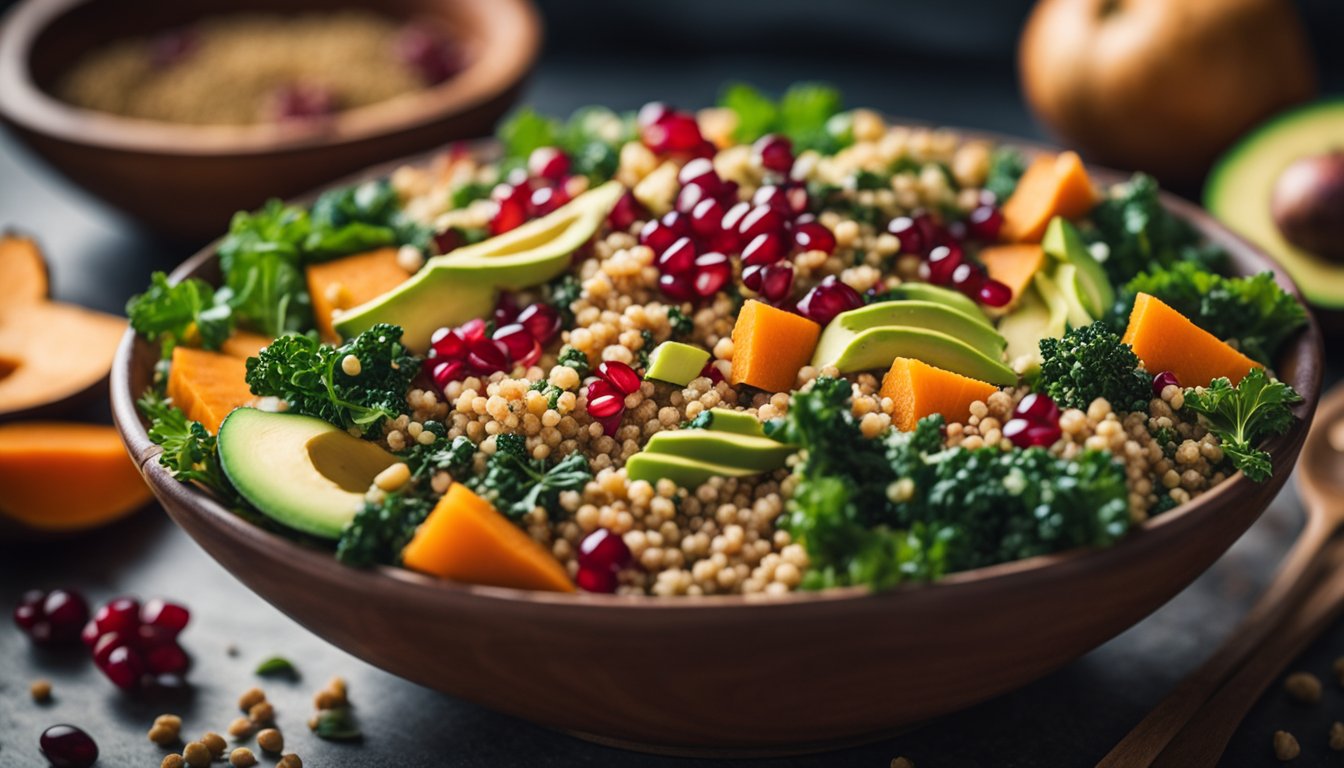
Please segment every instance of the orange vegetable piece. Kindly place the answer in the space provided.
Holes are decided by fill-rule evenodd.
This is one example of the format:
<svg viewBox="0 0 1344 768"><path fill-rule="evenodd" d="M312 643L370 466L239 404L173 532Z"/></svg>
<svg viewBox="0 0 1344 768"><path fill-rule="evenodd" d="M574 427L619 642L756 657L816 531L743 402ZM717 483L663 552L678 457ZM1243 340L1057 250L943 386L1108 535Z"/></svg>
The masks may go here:
<svg viewBox="0 0 1344 768"><path fill-rule="evenodd" d="M1045 257L1043 249L1039 244L1021 243L1023 244L1005 244L989 246L980 251L979 258L987 270L989 277L1009 287L1012 291L1013 301L1017 300L1030 286L1035 275L1042 267Z"/></svg>
<svg viewBox="0 0 1344 768"><path fill-rule="evenodd" d="M0 513L29 527L49 531L73 531L98 526L120 518L144 506L152 496L114 427L95 424L32 421L0 425Z"/></svg>
<svg viewBox="0 0 1344 768"><path fill-rule="evenodd" d="M241 331L235 331L220 347L218 351L223 354L244 359L257 356L259 351L270 344L272 340L262 335Z"/></svg>
<svg viewBox="0 0 1344 768"><path fill-rule="evenodd" d="M920 360L897 357L885 376L879 393L881 398L890 398L893 405L892 415L893 425L903 431L913 431L921 418L937 413L943 415L949 423L964 423L970 415L970 404L986 399L998 390L996 386L930 365Z"/></svg>
<svg viewBox="0 0 1344 768"><path fill-rule="evenodd" d="M1004 221L1000 236L1006 241L1039 243L1051 218L1058 215L1070 219L1084 215L1094 206L1097 196L1081 160L1075 152L1067 151L1057 155L1043 155L1034 159L1001 209Z"/></svg>
<svg viewBox="0 0 1344 768"><path fill-rule="evenodd" d="M733 385L744 383L769 392L787 392L792 389L799 370L810 362L821 331L821 326L806 318L755 300L748 300L741 309L732 332L734 347L730 380Z"/></svg>
<svg viewBox="0 0 1344 768"><path fill-rule="evenodd" d="M47 408L97 391L106 380L115 351L127 327L126 319L72 305L42 301L10 304L0 285L0 415L14 415L20 412Z"/></svg>
<svg viewBox="0 0 1344 768"><path fill-rule="evenodd" d="M574 588L561 564L545 549L496 510L490 503L459 483L453 483L402 551L403 564L408 568L463 583L551 591L573 592Z"/></svg>
<svg viewBox="0 0 1344 768"><path fill-rule="evenodd" d="M49 297L49 281L44 257L33 239L13 233L2 233L0 237L0 288L6 304L13 305L43 301Z"/></svg>
<svg viewBox="0 0 1344 768"><path fill-rule="evenodd" d="M1226 377L1235 385L1253 368L1263 368L1259 364L1197 325L1157 298L1141 292L1137 297L1123 341L1131 346L1148 371L1154 374L1164 371L1172 371L1183 387L1206 386L1215 378Z"/></svg>
<svg viewBox="0 0 1344 768"><path fill-rule="evenodd" d="M183 411L189 419L200 422L212 433L216 433L225 416L235 408L253 403L255 398L245 380L246 369L244 358L211 351L179 346L173 350L167 388L167 393L174 405Z"/></svg>
<svg viewBox="0 0 1344 768"><path fill-rule="evenodd" d="M306 276L317 328L324 341L335 342L341 339L333 326L333 311L353 308L391 290L412 276L397 263L397 248L388 247L310 265L306 269Z"/></svg>

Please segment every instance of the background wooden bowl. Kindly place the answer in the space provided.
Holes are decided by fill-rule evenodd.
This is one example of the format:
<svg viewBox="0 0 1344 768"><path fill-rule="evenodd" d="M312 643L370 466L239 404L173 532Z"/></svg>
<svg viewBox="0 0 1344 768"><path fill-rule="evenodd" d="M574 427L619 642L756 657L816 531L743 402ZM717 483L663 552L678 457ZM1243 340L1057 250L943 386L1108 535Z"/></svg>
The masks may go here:
<svg viewBox="0 0 1344 768"><path fill-rule="evenodd" d="M755 755L811 751L865 740L1002 694L1058 668L1128 628L1174 596L1209 566L1254 522L1289 477L1317 404L1322 376L1322 342L1315 321L1285 348L1276 373L1304 396L1291 431L1269 442L1275 472L1268 482L1256 485L1239 474L1194 501L1147 522L1111 549L1077 550L952 575L939 582L874 593L858 587L768 599L737 596L675 598L541 593L452 583L393 568L359 570L343 566L325 551L309 548L250 525L195 488L178 483L159 464L133 400L150 381L158 350L128 333L114 363L111 385L114 416L130 452L171 517L211 555L250 588L322 638L396 675L528 720L620 746L671 753ZM1164 203L1230 252L1233 272L1246 275L1275 267L1272 261L1190 204L1167 195ZM218 279L213 245L184 263L172 276ZM1117 173L1093 168L1094 178L1114 182ZM1279 284L1296 293L1291 281L1280 271Z"/></svg>
<svg viewBox="0 0 1344 768"><path fill-rule="evenodd" d="M540 48L540 20L529 0L134 0L28 0L14 7L0 26L0 117L37 153L77 184L162 234L200 239L224 231L234 211L255 208L271 196L290 196L371 165L434 147L453 139L485 135L516 98ZM322 123L231 127L201 127L131 119L77 108L53 97L48 89L82 52L112 39L156 33L206 16L242 12L288 13L331 10L345 7L363 7L399 18L427 20L459 39L468 56L468 67L445 83L398 99L349 111Z"/></svg>

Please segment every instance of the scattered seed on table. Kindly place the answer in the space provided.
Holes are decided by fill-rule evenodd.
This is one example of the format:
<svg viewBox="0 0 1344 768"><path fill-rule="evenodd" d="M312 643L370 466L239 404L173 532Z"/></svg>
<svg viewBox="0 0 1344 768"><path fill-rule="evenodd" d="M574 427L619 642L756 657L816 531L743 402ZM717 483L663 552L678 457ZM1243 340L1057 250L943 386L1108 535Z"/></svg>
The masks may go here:
<svg viewBox="0 0 1344 768"><path fill-rule="evenodd" d="M1296 672L1288 676L1284 682L1285 691L1299 703L1308 704L1314 704L1320 702L1322 691L1322 686L1319 679L1315 675L1305 672Z"/></svg>
<svg viewBox="0 0 1344 768"><path fill-rule="evenodd" d="M335 677L328 684L326 688L318 692L314 698L315 708L321 710L338 708L348 704L346 683L341 677Z"/></svg>
<svg viewBox="0 0 1344 768"><path fill-rule="evenodd" d="M238 703L239 709L244 712L248 712L252 707L266 700L266 695L260 688L254 687L244 692L240 697Z"/></svg>
<svg viewBox="0 0 1344 768"><path fill-rule="evenodd" d="M42 703L46 703L51 699L52 689L52 685L47 679L37 679L30 684L30 695L35 702Z"/></svg>
<svg viewBox="0 0 1344 768"><path fill-rule="evenodd" d="M177 744L180 740L181 718L175 715L165 714L157 717L148 732L147 736L149 740L161 746L167 747Z"/></svg>
<svg viewBox="0 0 1344 768"><path fill-rule="evenodd" d="M273 705L266 701L262 701L251 707L248 711L248 718L255 724L268 724L274 721L275 714Z"/></svg>
<svg viewBox="0 0 1344 768"><path fill-rule="evenodd" d="M1273 747L1276 758L1280 761L1288 761L1294 759L1300 755L1300 747L1298 742L1293 735L1285 731L1280 730L1273 733Z"/></svg>
<svg viewBox="0 0 1344 768"><path fill-rule="evenodd" d="M1331 725L1329 732L1329 745L1332 750L1339 751L1344 751L1344 723L1337 721Z"/></svg>
<svg viewBox="0 0 1344 768"><path fill-rule="evenodd" d="M228 729L229 735L236 739L242 739L248 737L254 732L255 728L254 722L245 717L239 717L232 722Z"/></svg>
<svg viewBox="0 0 1344 768"><path fill-rule="evenodd" d="M274 728L268 728L259 732L256 737L258 746L263 750L269 753L277 754L283 751L284 743L283 736L280 731Z"/></svg>
<svg viewBox="0 0 1344 768"><path fill-rule="evenodd" d="M290 754L285 754L277 764L277 768L302 768L303 764L301 759L295 753L288 753Z"/></svg>
<svg viewBox="0 0 1344 768"><path fill-rule="evenodd" d="M208 768L213 759L209 749L203 744L199 742L191 742L186 744L183 750L182 756L186 764L192 768Z"/></svg>
<svg viewBox="0 0 1344 768"><path fill-rule="evenodd" d="M258 761L253 752L249 749L245 747L238 747L231 752L229 756L229 765L233 768L250 768L257 765Z"/></svg>
<svg viewBox="0 0 1344 768"><path fill-rule="evenodd" d="M207 747L214 759L223 759L227 745L225 739L220 735L214 732L206 732L199 741Z"/></svg>
<svg viewBox="0 0 1344 768"><path fill-rule="evenodd" d="M187 764L181 755L174 753L170 753L164 757L160 764L160 768L183 768Z"/></svg>

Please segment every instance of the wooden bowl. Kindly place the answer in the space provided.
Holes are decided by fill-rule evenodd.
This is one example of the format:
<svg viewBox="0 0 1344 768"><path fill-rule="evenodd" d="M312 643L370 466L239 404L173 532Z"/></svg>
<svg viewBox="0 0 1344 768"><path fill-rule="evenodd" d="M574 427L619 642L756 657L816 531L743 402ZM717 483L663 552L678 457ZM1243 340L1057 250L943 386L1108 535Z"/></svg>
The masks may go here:
<svg viewBox="0 0 1344 768"><path fill-rule="evenodd" d="M315 634L395 675L527 720L619 746L681 754L760 755L818 750L870 739L1015 689L1069 662L1126 629L1169 600L1209 566L1256 520L1290 475L1317 403L1322 375L1322 342L1314 320L1284 351L1277 370L1303 397L1293 428L1267 445L1273 456L1273 479L1258 485L1239 474L1194 501L1146 522L1110 549L1076 550L951 575L939 582L876 593L857 587L765 599L736 596L681 598L545 593L451 583L393 567L359 570L339 564L330 553L304 546L249 524L195 488L180 484L159 466L133 399L150 381L158 350L128 333L121 346L111 377L113 414L132 455L171 517L236 577ZM1167 195L1163 202L1229 251L1235 273L1249 274L1276 267L1268 258L1189 203ZM184 263L172 276L218 279L213 245ZM1118 180L1116 173L1093 169L1095 179ZM1281 286L1297 293L1286 274L1276 269Z"/></svg>
<svg viewBox="0 0 1344 768"><path fill-rule="evenodd" d="M514 100L540 49L540 18L527 0L138 0L26 0L13 8L0 26L0 116L30 148L79 185L161 234L202 239L225 230L234 211L256 208L271 196L290 196L375 164L444 144L448 140L485 135ZM359 6L398 18L424 19L454 35L465 49L470 64L461 73L438 86L310 124L239 126L195 126L133 119L74 107L51 96L50 87L82 52L112 39L158 32L207 16L244 12L295 13Z"/></svg>

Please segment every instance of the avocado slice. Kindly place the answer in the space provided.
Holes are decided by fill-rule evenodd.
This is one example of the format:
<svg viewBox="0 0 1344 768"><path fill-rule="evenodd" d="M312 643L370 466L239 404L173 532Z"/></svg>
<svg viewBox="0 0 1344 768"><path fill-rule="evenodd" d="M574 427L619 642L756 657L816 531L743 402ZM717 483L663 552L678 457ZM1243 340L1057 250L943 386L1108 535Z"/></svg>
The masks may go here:
<svg viewBox="0 0 1344 768"><path fill-rule="evenodd" d="M1072 265L1076 270L1077 289L1084 307L1092 318L1099 318L1114 305L1116 298L1114 289L1102 266L1092 255L1078 231L1071 223L1062 217L1056 216L1049 222L1042 241L1042 247L1046 254L1064 264Z"/></svg>
<svg viewBox="0 0 1344 768"><path fill-rule="evenodd" d="M745 477L761 474L753 469L716 464L676 455L655 453L644 450L630 457L625 464L629 480L644 480L655 484L661 477L670 479L682 488L695 489L714 476L731 477Z"/></svg>
<svg viewBox="0 0 1344 768"><path fill-rule="evenodd" d="M1335 97L1290 110L1268 121L1244 137L1217 162L1209 176L1204 192L1205 207L1231 229L1262 248L1286 269L1308 301L1323 308L1344 309L1344 269L1336 262L1329 261L1297 248L1284 239L1272 217L1269 202L1273 188L1281 172L1290 164L1303 157L1327 153L1344 147L1344 97Z"/></svg>
<svg viewBox="0 0 1344 768"><path fill-rule="evenodd" d="M665 431L654 434L645 445L644 452L694 459L719 466L728 466L753 470L757 473L770 471L782 467L788 456L796 451L796 447L767 438L718 431L711 428Z"/></svg>
<svg viewBox="0 0 1344 768"><path fill-rule="evenodd" d="M997 359L1005 348L1006 342L1002 335L992 327L969 318L963 313L946 305L922 300L897 300L879 302L844 312L836 316L826 327L821 336L813 360L833 359L859 334L873 328L898 326L933 329L961 340L990 357Z"/></svg>
<svg viewBox="0 0 1344 768"><path fill-rule="evenodd" d="M764 426L760 420L748 413L729 409L716 407L709 410L710 418L708 429L720 432L728 432L743 435L758 437L765 437Z"/></svg>
<svg viewBox="0 0 1344 768"><path fill-rule="evenodd" d="M495 305L498 290L518 290L546 283L570 267L572 254L594 236L625 188L614 180L582 194L555 211L495 237L431 258L417 274L396 288L339 315L332 325L346 339L378 323L391 323L404 328L403 343L412 350L423 353L428 347L432 333L440 327L452 327L489 314Z"/></svg>
<svg viewBox="0 0 1344 768"><path fill-rule="evenodd" d="M1007 341L1006 355L1011 367L1019 373L1029 377L1037 371L1041 362L1039 343L1042 338L1061 338L1067 329L1068 304L1049 275L1039 272L1034 276L1032 284L1019 300L1016 308L1001 319L998 329Z"/></svg>
<svg viewBox="0 0 1344 768"><path fill-rule="evenodd" d="M842 373L870 370L886 370L898 356L918 359L937 367L983 381L1002 386L1014 385L1019 380L1014 371L1002 362L988 356L963 341L950 335L929 329L893 326L869 329L858 334L834 357L814 358L813 366L833 365Z"/></svg>
<svg viewBox="0 0 1344 768"><path fill-rule="evenodd" d="M1067 323L1069 327L1081 327L1092 324L1094 317L1087 308L1085 299L1081 289L1077 267L1072 264L1058 264L1049 278L1065 303Z"/></svg>
<svg viewBox="0 0 1344 768"><path fill-rule="evenodd" d="M697 378L710 358L710 353L701 347L674 341L665 341L657 346L650 354L645 378L661 381L684 387Z"/></svg>
<svg viewBox="0 0 1344 768"><path fill-rule="evenodd" d="M888 290L885 294L892 300L909 300L930 302L944 305L960 312L969 318L989 327L993 327L992 321L976 303L958 291L926 283L914 282L906 282Z"/></svg>
<svg viewBox="0 0 1344 768"><path fill-rule="evenodd" d="M287 527L325 539L336 539L358 511L373 480L384 469L402 460L375 444L355 437L324 420L296 414L267 412L251 408L237 408L224 419L218 431L218 452L224 473L242 496L262 513Z"/></svg>

